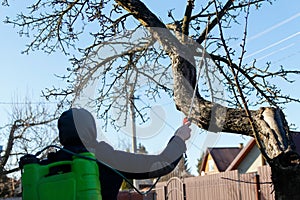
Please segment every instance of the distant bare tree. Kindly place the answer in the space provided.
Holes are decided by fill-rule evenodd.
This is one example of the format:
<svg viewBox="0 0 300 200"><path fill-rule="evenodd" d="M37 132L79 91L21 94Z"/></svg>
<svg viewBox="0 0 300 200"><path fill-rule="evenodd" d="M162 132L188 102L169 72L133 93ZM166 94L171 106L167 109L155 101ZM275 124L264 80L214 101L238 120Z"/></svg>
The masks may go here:
<svg viewBox="0 0 300 200"><path fill-rule="evenodd" d="M16 102L12 105L12 110L10 116L9 122L0 129L1 138L3 142L7 142L4 145L4 152L2 152L0 162L0 176L4 176L11 173L15 172L19 170L18 161L21 156L27 154L33 154L37 151L54 142L57 137L54 128L56 127L56 123L52 123L58 118L53 114L49 113L56 113L51 111L43 104L33 104L29 101L20 103Z"/></svg>

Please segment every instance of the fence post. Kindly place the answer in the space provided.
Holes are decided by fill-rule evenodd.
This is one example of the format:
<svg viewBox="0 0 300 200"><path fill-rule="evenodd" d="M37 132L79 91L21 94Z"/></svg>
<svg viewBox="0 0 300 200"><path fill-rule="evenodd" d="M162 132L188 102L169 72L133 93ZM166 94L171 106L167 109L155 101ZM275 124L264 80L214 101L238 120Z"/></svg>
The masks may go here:
<svg viewBox="0 0 300 200"><path fill-rule="evenodd" d="M164 186L164 200L167 200L168 199L167 195L168 196L167 186Z"/></svg>
<svg viewBox="0 0 300 200"><path fill-rule="evenodd" d="M260 185L259 174L256 174L255 176L256 190L256 200L261 200L261 192Z"/></svg>
<svg viewBox="0 0 300 200"><path fill-rule="evenodd" d="M186 200L186 186L184 182L183 185L183 200Z"/></svg>

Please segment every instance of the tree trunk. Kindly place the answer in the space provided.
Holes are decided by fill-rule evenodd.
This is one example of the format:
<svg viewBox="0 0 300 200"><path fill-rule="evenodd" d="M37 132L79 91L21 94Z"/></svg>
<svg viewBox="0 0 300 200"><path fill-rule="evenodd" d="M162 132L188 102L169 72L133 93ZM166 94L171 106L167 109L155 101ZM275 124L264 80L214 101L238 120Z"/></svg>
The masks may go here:
<svg viewBox="0 0 300 200"><path fill-rule="evenodd" d="M275 165L271 166L272 176L272 181L274 185L275 196L276 200L299 200L300 198L300 190L299 192L300 184L300 172L299 165L293 166L291 166L283 168L279 166L273 166Z"/></svg>
<svg viewBox="0 0 300 200"><path fill-rule="evenodd" d="M252 125L244 110L227 108L218 104L204 100L199 94L195 96L193 109L190 113L189 107L192 102L192 92L193 88L189 81L191 77L186 76L190 70L192 67L189 62L179 56L173 56L173 60L174 90L174 99L178 109L187 115L189 114L191 120L201 128L214 132L225 132L241 134L255 137L258 145L262 153L266 159L272 170L272 181L274 185L276 200L283 200L300 199L300 173L299 156L295 150L295 146L284 115L282 111L278 108L268 107L263 107L256 111L250 112L254 121Z"/></svg>
<svg viewBox="0 0 300 200"><path fill-rule="evenodd" d="M143 3L138 0L114 0L120 5L134 16L143 26L148 27L154 38L159 41L171 58L172 64L174 84L174 100L178 110L189 116L191 121L201 128L213 132L224 132L241 134L255 137L257 143L262 153L272 169L272 179L275 190L275 195L277 200L289 200L300 199L300 173L299 156L295 151L295 146L284 115L282 111L278 108L270 107L263 107L257 110L250 111L251 121L244 110L229 108L223 106L206 100L201 97L196 87L195 101L192 101L194 89L196 86L196 71L194 57L193 58L195 46L188 46L181 44L179 40L167 30L165 26ZM193 104L192 110L189 108Z"/></svg>

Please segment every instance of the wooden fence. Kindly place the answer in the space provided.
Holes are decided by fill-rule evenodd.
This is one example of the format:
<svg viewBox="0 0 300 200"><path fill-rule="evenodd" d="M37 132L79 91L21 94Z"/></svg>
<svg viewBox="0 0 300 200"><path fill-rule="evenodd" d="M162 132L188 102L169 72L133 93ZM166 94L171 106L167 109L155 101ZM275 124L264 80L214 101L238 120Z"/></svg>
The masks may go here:
<svg viewBox="0 0 300 200"><path fill-rule="evenodd" d="M271 172L270 167L264 166L259 168L257 173L238 174L238 170L221 173L210 175L187 178L183 179L173 178L166 182L162 182L157 184L156 189L156 200L271 200L275 199L274 197L273 186L271 182Z"/></svg>

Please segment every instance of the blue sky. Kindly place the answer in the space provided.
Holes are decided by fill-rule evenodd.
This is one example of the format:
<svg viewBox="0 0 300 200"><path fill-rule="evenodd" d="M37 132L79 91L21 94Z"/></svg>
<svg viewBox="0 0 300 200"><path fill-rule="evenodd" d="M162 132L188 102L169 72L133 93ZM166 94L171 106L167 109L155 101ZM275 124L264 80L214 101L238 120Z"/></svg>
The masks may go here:
<svg viewBox="0 0 300 200"><path fill-rule="evenodd" d="M4 125L7 118L6 113L10 112L10 103L14 101L18 98L21 102L25 97L29 97L33 102L45 101L40 97L41 91L46 87L65 85L53 74L61 75L66 73L69 66L68 58L61 53L57 53L49 55L41 52L32 52L28 55L21 54L21 51L25 49L25 44L31 41L27 38L20 38L16 30L2 22L8 14L13 16L18 7L13 6L8 8L0 7L0 27L1 39L0 56L1 64L0 83L1 87L0 104L0 126ZM271 5L266 5L259 11L253 11L250 15L249 32L248 30L249 41L246 46L248 50L246 56L249 62L255 57L261 65L270 59L276 67L283 65L291 69L300 69L298 59L300 51L300 1L296 0L285 1L280 0ZM196 160L200 157L200 152L205 149L204 140L208 146L237 146L241 142L246 143L247 139L240 136L233 136L229 134L218 136L211 134L209 136L193 125L193 135L188 144L188 161L193 173L195 173ZM174 109L174 106L171 101L161 104L166 112L166 123L160 134L153 140L141 140L150 153L159 151L158 145L164 145L173 133L176 128L180 126L183 115ZM149 3L154 12L160 15L163 20L167 20L167 13L159 14L174 7L174 0L164 0L161 6L157 6L156 2L148 0L144 3ZM291 104L286 107L285 111L289 123L293 123L300 128L300 119L298 115L300 109L300 105L296 104ZM296 81L293 85L278 83L283 90L299 99L300 95L297 90L300 82ZM113 131L110 132L114 132L108 136L108 140L116 146L119 142L118 134ZM182 9L176 9L175 8L174 15L181 15ZM126 142L130 142L130 138L125 135ZM175 4L180 8L186 4L181 2L182 5ZM18 4L14 0L11 4Z"/></svg>

